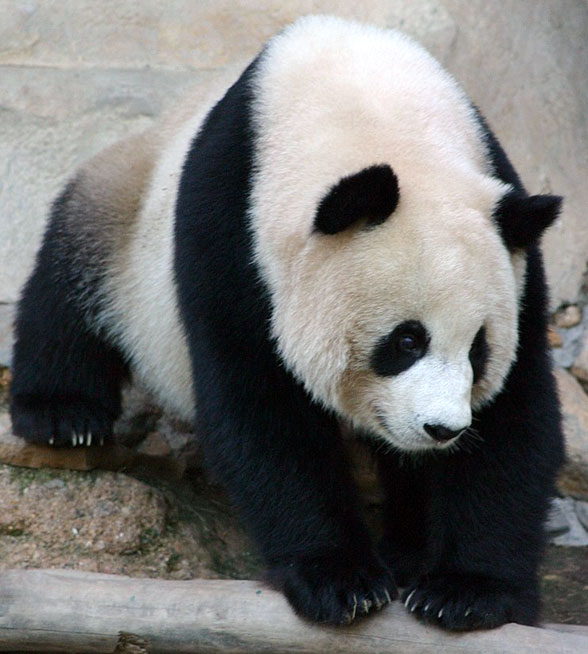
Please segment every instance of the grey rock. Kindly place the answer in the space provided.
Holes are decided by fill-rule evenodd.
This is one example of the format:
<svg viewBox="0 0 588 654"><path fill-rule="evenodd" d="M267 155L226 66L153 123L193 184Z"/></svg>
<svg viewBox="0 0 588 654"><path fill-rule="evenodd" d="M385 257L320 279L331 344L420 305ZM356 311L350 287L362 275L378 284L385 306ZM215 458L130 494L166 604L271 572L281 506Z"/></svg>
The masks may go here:
<svg viewBox="0 0 588 654"><path fill-rule="evenodd" d="M568 460L558 478L558 488L563 495L571 495L579 498L588 499L588 396L578 381L567 370L557 369L555 375L561 404L563 419L563 427L566 443L567 456Z"/></svg>
<svg viewBox="0 0 588 654"><path fill-rule="evenodd" d="M568 329L577 325L582 321L582 313L580 307L577 305L569 305L559 310L558 310L554 316L554 322L557 327Z"/></svg>
<svg viewBox="0 0 588 654"><path fill-rule="evenodd" d="M566 440L567 452L570 462L582 467L588 472L588 397L577 380L571 374L564 370L555 370L555 376L562 408L564 433Z"/></svg>
<svg viewBox="0 0 588 654"><path fill-rule="evenodd" d="M563 510L558 502L554 500L549 511L546 523L545 524L545 531L551 537L560 535L569 531L570 527L566 514Z"/></svg>
<svg viewBox="0 0 588 654"><path fill-rule="evenodd" d="M0 28L0 62L30 66L70 67L74 65L83 68L99 67L137 69L145 67L173 69L222 67L239 58L250 59L258 53L261 44L299 16L308 13L332 13L385 26L400 27L421 38L427 36L441 46L450 40L455 30L454 19L441 0L421 0L418 4L405 0L372 0L368 3L343 3L332 0L280 2L276 0L264 0L253 7L250 3L236 3L232 0L170 0L164 4L157 0L143 0L140 4L129 0L103 0L98 4L90 0L61 0L57 3L31 2L7 3Z"/></svg>
<svg viewBox="0 0 588 654"><path fill-rule="evenodd" d="M551 542L556 545L565 546L577 546L579 547L588 546L588 534L580 522L576 513L574 500L570 498L555 498L554 503L565 517L568 523L569 529L564 533L551 538Z"/></svg>
<svg viewBox="0 0 588 654"><path fill-rule="evenodd" d="M554 328L558 332L562 339L562 346L551 350L551 354L555 365L562 368L568 368L574 364L583 347L585 327L583 323L570 328Z"/></svg>
<svg viewBox="0 0 588 654"><path fill-rule="evenodd" d="M4 304L0 303L0 366L10 367L12 354L13 334L13 323L15 312L15 308L13 304Z"/></svg>
<svg viewBox="0 0 588 654"><path fill-rule="evenodd" d="M588 308L585 308L584 313L584 317L583 321L585 326L584 334L583 334L580 346L579 352L574 362L574 366L584 371L588 378Z"/></svg>
<svg viewBox="0 0 588 654"><path fill-rule="evenodd" d="M575 511L578 518L580 522L587 531L588 529L588 502L576 501L575 504Z"/></svg>
<svg viewBox="0 0 588 654"><path fill-rule="evenodd" d="M66 484L62 479L58 478L54 478L41 485L45 490L66 489Z"/></svg>

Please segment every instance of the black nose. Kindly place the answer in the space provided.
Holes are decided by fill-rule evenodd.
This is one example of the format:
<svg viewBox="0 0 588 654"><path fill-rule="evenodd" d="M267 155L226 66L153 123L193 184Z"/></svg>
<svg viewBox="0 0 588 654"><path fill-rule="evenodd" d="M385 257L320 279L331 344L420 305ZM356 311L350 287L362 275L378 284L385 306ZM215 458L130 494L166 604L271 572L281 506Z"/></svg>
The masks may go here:
<svg viewBox="0 0 588 654"><path fill-rule="evenodd" d="M452 430L442 425L431 425L426 423L424 426L425 431L435 440L441 442L445 442L453 439L457 437L463 430Z"/></svg>

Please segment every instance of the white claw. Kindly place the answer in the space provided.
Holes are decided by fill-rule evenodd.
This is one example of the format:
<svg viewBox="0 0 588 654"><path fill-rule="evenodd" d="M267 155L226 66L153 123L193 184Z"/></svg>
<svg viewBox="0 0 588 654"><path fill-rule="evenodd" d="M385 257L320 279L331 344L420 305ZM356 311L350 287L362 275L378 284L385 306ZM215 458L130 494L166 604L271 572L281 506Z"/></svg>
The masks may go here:
<svg viewBox="0 0 588 654"><path fill-rule="evenodd" d="M441 608L437 616L439 620L443 615L443 613L444 609L442 608Z"/></svg>
<svg viewBox="0 0 588 654"><path fill-rule="evenodd" d="M54 445L55 441L55 438L54 437L50 437L49 441L48 441L50 445Z"/></svg>
<svg viewBox="0 0 588 654"><path fill-rule="evenodd" d="M391 605L392 601L391 597L389 593L386 588L386 590L384 592L388 602L389 604L390 602Z"/></svg>
<svg viewBox="0 0 588 654"><path fill-rule="evenodd" d="M472 608L470 607L469 606L465 613L465 617L469 616L472 612Z"/></svg>
<svg viewBox="0 0 588 654"><path fill-rule="evenodd" d="M412 597L416 591L416 589L412 591L406 599L404 603L405 607L407 607L408 608L410 601Z"/></svg>
<svg viewBox="0 0 588 654"><path fill-rule="evenodd" d="M86 443L88 447L91 446L92 440L92 434L89 430L87 437L87 439Z"/></svg>
<svg viewBox="0 0 588 654"><path fill-rule="evenodd" d="M358 605L357 597L354 593L353 597L354 603L352 611L351 620L352 623L355 620L356 616L357 607Z"/></svg>
<svg viewBox="0 0 588 654"><path fill-rule="evenodd" d="M73 431L72 438L72 445L74 448L77 444L77 434L74 432Z"/></svg>
<svg viewBox="0 0 588 654"><path fill-rule="evenodd" d="M410 610L411 613L415 611L418 605L419 604L415 603Z"/></svg>
<svg viewBox="0 0 588 654"><path fill-rule="evenodd" d="M366 600L364 599L362 603L362 606L365 614L367 614L372 604L371 601Z"/></svg>
<svg viewBox="0 0 588 654"><path fill-rule="evenodd" d="M78 435L78 443L79 445L83 445L84 443L84 438L85 438L83 433Z"/></svg>
<svg viewBox="0 0 588 654"><path fill-rule="evenodd" d="M427 603L424 608L424 612L427 612L431 604L429 603Z"/></svg>

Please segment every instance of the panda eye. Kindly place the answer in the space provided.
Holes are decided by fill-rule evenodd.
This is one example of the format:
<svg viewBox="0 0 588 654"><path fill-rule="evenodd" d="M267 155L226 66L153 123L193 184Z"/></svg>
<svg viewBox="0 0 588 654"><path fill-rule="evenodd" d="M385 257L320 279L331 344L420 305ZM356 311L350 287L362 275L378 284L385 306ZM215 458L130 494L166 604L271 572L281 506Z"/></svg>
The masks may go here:
<svg viewBox="0 0 588 654"><path fill-rule="evenodd" d="M430 340L427 330L419 321L411 320L398 325L393 331L379 341L372 354L370 364L375 373L381 376L389 376L396 375L406 370L426 354Z"/></svg>
<svg viewBox="0 0 588 654"><path fill-rule="evenodd" d="M397 341L399 350L413 353L419 350L419 343L417 338L410 334L406 333L399 336Z"/></svg>

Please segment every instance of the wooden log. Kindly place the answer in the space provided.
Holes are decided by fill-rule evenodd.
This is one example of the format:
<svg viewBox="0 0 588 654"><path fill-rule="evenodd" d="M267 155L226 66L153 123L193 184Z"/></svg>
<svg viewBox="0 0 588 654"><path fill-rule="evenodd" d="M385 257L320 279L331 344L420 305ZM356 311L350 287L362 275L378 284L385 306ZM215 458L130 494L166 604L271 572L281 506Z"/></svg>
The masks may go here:
<svg viewBox="0 0 588 654"><path fill-rule="evenodd" d="M254 581L211 580L167 581L58 570L14 570L0 573L0 652L74 652L84 654L150 654L215 653L304 654L577 654L588 651L588 633L584 630L573 631L533 628L512 624L491 631L453 634L420 624L397 602L371 617L349 627L330 627L311 624L294 615L283 596Z"/></svg>

